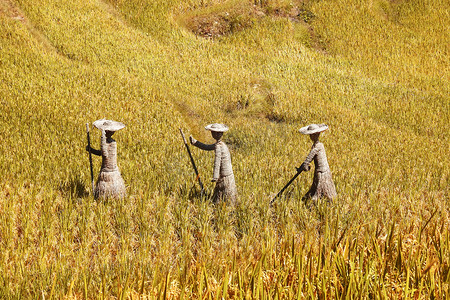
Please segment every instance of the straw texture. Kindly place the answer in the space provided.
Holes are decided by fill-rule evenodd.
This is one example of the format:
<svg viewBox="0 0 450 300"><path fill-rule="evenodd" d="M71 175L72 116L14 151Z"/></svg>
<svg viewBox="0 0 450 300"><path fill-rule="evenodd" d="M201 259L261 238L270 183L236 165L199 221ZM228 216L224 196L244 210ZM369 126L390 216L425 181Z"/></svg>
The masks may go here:
<svg viewBox="0 0 450 300"><path fill-rule="evenodd" d="M203 150L208 151L215 151L215 156L213 174L213 181L216 181L216 184L213 195L213 202L228 201L235 206L237 197L237 192L231 161L231 156L228 148L224 142L220 140L213 144L205 144L195 140L196 139L191 138L192 144L197 147Z"/></svg>
<svg viewBox="0 0 450 300"><path fill-rule="evenodd" d="M299 132L306 135L314 134L315 133L322 132L328 129L328 126L325 124L312 124L307 126L306 126L299 129Z"/></svg>
<svg viewBox="0 0 450 300"><path fill-rule="evenodd" d="M101 119L93 122L94 127L99 128L97 129L108 131L112 131L114 132L122 129L126 127L125 126L123 123L111 120Z"/></svg>
<svg viewBox="0 0 450 300"><path fill-rule="evenodd" d="M305 169L313 160L315 165L314 177L312 185L308 192L305 194L304 199L311 199L314 201L322 197L325 197L331 200L337 195L331 172L328 163L324 146L323 144L317 141L312 146L310 152L301 166Z"/></svg>
<svg viewBox="0 0 450 300"><path fill-rule="evenodd" d="M98 178L95 191L95 198L103 198L101 199L112 198L119 199L124 197L126 194L126 190L124 181L121 175L120 171L117 165L117 144L115 140L111 138L107 138L103 130L101 140L101 144L102 166Z"/></svg>
<svg viewBox="0 0 450 300"><path fill-rule="evenodd" d="M225 132L229 130L228 126L227 126L223 124L215 123L211 124L210 124L205 127L206 130L218 132Z"/></svg>

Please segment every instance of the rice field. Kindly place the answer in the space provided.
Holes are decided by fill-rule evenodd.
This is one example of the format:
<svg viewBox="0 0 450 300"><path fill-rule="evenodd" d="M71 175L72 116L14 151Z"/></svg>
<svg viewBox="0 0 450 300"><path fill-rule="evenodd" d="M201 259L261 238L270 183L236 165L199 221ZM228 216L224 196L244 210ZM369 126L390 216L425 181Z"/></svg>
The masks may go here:
<svg viewBox="0 0 450 300"><path fill-rule="evenodd" d="M0 0L0 298L5 299L430 299L447 299L450 294L449 176L450 164L449 32L450 4L442 0L387 1L243 0L128 0L78 0L70 1ZM128 196L121 200L97 201L93 198L86 141L86 124L102 118L120 121L127 126L113 136L118 146L118 164L127 187ZM223 137L230 149L240 202L236 208L211 204L213 154L190 148L207 192L202 196L178 128L204 142L214 142L203 126L216 122L225 123L231 128ZM330 128L322 137L338 194L333 204L322 201L310 208L300 200L312 184L312 172L303 173L271 207L269 201L291 178L308 153L312 142L297 130L311 123L327 123ZM100 131L91 127L92 147L99 149ZM94 156L94 177L98 174L102 161Z"/></svg>

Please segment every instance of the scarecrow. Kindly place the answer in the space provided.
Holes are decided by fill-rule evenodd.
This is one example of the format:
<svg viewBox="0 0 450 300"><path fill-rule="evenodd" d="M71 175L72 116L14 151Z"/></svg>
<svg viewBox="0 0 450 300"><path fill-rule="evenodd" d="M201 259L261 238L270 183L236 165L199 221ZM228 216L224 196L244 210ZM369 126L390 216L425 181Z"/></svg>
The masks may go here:
<svg viewBox="0 0 450 300"><path fill-rule="evenodd" d="M125 184L117 164L117 142L111 137L115 132L125 127L124 123L110 120L101 119L94 122L93 125L102 131L101 140L101 150L94 149L88 145L85 149L98 156L102 156L102 164L96 185L94 195L95 199L102 198L104 199L109 198L122 199L126 194Z"/></svg>
<svg viewBox="0 0 450 300"><path fill-rule="evenodd" d="M298 172L305 171L309 171L310 167L309 165L314 159L315 168L312 186L302 199L306 200L311 199L315 204L319 198L324 197L331 201L336 195L336 190L332 179L332 175L328 163L324 146L319 140L320 133L328 129L328 126L324 124L311 124L311 125L303 127L298 131L303 134L309 135L313 143L310 152L302 164L297 170Z"/></svg>
<svg viewBox="0 0 450 300"><path fill-rule="evenodd" d="M216 203L220 201L230 201L231 205L236 205L237 194L234 176L231 163L230 153L227 146L222 140L223 133L230 129L225 125L216 123L207 125L204 129L211 131L212 137L217 141L213 144L204 144L196 140L190 135L190 140L191 144L203 150L210 151L215 150L215 158L212 182L216 182L213 197L213 202Z"/></svg>

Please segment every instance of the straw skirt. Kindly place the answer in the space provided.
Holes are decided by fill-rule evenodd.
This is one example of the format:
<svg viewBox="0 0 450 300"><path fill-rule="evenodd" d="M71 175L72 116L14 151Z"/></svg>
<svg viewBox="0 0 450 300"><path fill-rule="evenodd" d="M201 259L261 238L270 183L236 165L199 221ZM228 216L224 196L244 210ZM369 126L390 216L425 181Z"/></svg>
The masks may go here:
<svg viewBox="0 0 450 300"><path fill-rule="evenodd" d="M309 191L305 194L304 199L311 199L315 201L320 198L324 197L332 200L337 195L334 183L332 177L330 170L325 172L315 172L314 176L313 183Z"/></svg>
<svg viewBox="0 0 450 300"><path fill-rule="evenodd" d="M216 184L214 191L213 198L213 202L216 203L222 200L225 201L229 201L231 205L236 205L237 191L234 176L232 173L231 175L219 178Z"/></svg>
<svg viewBox="0 0 450 300"><path fill-rule="evenodd" d="M110 198L120 199L126 196L126 190L124 181L119 170L114 171L100 171L95 191L95 198L101 198L103 199Z"/></svg>

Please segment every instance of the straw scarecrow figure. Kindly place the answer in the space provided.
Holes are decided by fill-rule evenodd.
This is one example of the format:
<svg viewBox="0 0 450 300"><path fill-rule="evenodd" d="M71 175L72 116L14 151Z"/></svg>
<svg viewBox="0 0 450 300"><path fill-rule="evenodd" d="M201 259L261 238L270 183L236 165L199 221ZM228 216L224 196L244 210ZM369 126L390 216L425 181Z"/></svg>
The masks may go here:
<svg viewBox="0 0 450 300"><path fill-rule="evenodd" d="M229 150L225 143L222 140L223 133L229 130L226 125L216 123L207 125L204 129L211 131L212 137L217 141L213 144L204 144L196 140L190 135L190 140L191 144L203 150L215 152L215 158L212 182L216 182L213 197L213 202L216 203L220 201L229 201L232 205L236 205L237 194L234 176L231 163L231 158Z"/></svg>
<svg viewBox="0 0 450 300"><path fill-rule="evenodd" d="M93 125L102 131L101 140L101 150L97 150L92 148L86 147L86 150L98 156L102 156L102 164L96 185L94 196L96 199L101 198L105 199L108 198L113 198L118 199L123 198L126 194L125 184L117 164L117 142L111 137L115 132L125 127L124 123L110 120L101 119L94 122Z"/></svg>
<svg viewBox="0 0 450 300"><path fill-rule="evenodd" d="M311 199L315 204L320 197L325 197L331 200L337 195L334 183L333 184L332 176L327 159L324 146L319 140L320 133L328 129L328 126L324 124L311 124L311 125L303 127L299 130L300 133L311 136L309 137L313 142L311 149L305 160L299 168L297 168L297 171L309 171L310 167L309 164L314 160L315 168L313 182L310 189L303 198L304 200Z"/></svg>

